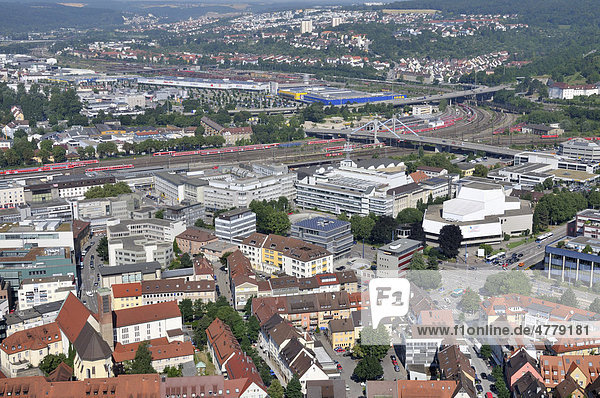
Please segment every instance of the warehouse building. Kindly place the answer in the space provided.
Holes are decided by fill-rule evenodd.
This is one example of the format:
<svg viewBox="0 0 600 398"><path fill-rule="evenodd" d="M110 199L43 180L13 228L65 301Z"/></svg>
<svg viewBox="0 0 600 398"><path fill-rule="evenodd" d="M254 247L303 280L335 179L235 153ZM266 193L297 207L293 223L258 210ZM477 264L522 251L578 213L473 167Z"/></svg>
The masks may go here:
<svg viewBox="0 0 600 398"><path fill-rule="evenodd" d="M405 95L390 92L374 93L367 93L348 89L323 86L316 86L312 87L295 87L279 89L278 94L282 97L308 103L322 102L325 105L341 105L357 103L366 103L404 99Z"/></svg>

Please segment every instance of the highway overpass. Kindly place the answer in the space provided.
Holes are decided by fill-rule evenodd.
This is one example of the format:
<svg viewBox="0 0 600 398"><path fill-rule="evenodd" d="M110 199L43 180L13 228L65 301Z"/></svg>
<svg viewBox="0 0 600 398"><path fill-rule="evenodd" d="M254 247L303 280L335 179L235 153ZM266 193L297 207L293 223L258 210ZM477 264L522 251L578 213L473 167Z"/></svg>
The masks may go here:
<svg viewBox="0 0 600 398"><path fill-rule="evenodd" d="M411 134L403 134L397 137L390 132L383 132L379 131L377 135L380 140L385 140L389 139L412 143L416 145L420 144L432 146L442 152L446 147L471 152L483 152L489 154L498 155L504 157L513 157L520 151L504 147L464 141L448 138L442 138L427 136L419 136ZM370 132L364 131L357 132L351 129L341 130L317 129L307 129L305 131L308 136L323 138L330 137L340 137L361 140L372 140L374 135Z"/></svg>

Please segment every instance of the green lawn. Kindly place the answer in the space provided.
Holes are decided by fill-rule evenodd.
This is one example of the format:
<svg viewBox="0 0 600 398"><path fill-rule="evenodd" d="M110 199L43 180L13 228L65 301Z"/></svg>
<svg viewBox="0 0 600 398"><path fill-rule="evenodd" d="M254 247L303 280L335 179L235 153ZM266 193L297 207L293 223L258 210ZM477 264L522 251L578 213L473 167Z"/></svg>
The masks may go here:
<svg viewBox="0 0 600 398"><path fill-rule="evenodd" d="M527 243L531 241L528 237L527 239L523 239L519 241L510 242L507 244L507 248L509 249L513 249L523 244Z"/></svg>

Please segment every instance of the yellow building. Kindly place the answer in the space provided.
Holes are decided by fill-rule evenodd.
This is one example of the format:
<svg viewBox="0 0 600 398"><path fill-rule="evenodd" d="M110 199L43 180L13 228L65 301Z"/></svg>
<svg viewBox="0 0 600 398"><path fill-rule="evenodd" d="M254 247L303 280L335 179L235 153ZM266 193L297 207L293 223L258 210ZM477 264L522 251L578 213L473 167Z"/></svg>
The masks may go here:
<svg viewBox="0 0 600 398"><path fill-rule="evenodd" d="M111 287L111 294L113 310L117 310L140 306L142 305L142 287L140 282L133 282L135 283L113 284Z"/></svg>
<svg viewBox="0 0 600 398"><path fill-rule="evenodd" d="M355 343L355 331L352 319L350 317L345 319L334 319L329 321L327 330L328 332L328 338L334 350L341 348L341 349L348 350L352 349Z"/></svg>

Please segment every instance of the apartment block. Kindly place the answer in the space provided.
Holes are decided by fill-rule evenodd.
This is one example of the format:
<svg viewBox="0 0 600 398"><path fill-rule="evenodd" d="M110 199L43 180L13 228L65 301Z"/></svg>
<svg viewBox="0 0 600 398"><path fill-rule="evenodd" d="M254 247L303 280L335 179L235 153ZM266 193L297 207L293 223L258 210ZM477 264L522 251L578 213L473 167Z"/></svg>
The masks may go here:
<svg viewBox="0 0 600 398"><path fill-rule="evenodd" d="M229 242L233 242L235 237L247 237L256 231L256 214L248 208L239 208L220 214L215 220L215 235L220 239Z"/></svg>

